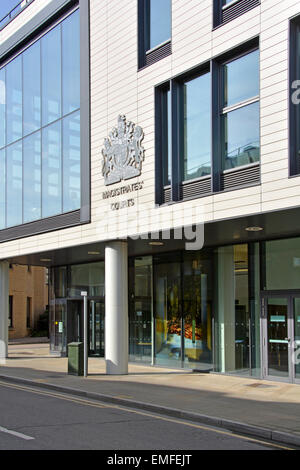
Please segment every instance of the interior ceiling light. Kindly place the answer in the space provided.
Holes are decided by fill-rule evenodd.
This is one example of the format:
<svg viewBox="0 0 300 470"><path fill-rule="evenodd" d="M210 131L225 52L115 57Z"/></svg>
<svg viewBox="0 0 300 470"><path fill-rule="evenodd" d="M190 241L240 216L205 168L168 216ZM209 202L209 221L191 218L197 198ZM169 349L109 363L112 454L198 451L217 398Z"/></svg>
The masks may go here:
<svg viewBox="0 0 300 470"><path fill-rule="evenodd" d="M163 246L164 244L163 242L157 241L156 241L149 242L149 245L152 246Z"/></svg>
<svg viewBox="0 0 300 470"><path fill-rule="evenodd" d="M48 258L47 258L43 258L39 260L42 262L50 262L53 260Z"/></svg>
<svg viewBox="0 0 300 470"><path fill-rule="evenodd" d="M88 255L100 255L100 252L98 251L90 251L89 250Z"/></svg>
<svg viewBox="0 0 300 470"><path fill-rule="evenodd" d="M246 231L251 232L257 232L265 230L261 227L257 226L253 226L245 228Z"/></svg>

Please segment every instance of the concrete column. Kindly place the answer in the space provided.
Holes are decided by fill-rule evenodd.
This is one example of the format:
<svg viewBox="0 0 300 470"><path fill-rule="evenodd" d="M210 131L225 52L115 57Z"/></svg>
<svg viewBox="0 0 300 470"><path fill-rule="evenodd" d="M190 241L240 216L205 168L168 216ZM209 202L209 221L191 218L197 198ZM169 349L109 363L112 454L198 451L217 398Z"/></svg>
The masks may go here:
<svg viewBox="0 0 300 470"><path fill-rule="evenodd" d="M8 326L9 304L9 264L6 262L0 262L0 363L5 361L8 356Z"/></svg>
<svg viewBox="0 0 300 470"><path fill-rule="evenodd" d="M115 241L107 244L105 248L105 347L106 373L109 375L124 375L128 374L128 250L126 241Z"/></svg>

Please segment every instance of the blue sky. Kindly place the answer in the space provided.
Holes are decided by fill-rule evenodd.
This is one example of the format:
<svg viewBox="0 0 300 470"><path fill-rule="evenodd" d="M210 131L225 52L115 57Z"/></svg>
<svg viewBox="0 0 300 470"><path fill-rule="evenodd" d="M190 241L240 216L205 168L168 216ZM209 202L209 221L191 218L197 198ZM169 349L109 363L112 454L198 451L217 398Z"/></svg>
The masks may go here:
<svg viewBox="0 0 300 470"><path fill-rule="evenodd" d="M0 20L20 2L20 0L0 0Z"/></svg>

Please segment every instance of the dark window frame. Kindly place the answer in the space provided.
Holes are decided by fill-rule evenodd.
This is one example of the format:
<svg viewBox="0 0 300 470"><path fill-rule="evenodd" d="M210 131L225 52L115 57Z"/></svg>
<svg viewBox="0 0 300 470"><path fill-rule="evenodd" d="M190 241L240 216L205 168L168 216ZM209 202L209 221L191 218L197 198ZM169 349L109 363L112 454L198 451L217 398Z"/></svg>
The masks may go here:
<svg viewBox="0 0 300 470"><path fill-rule="evenodd" d="M300 104L294 104L292 100L292 95L300 89L298 85L296 89L293 86L294 81L299 80L298 71L300 71L300 46L298 52L297 47L297 36L300 35L300 16L298 16L289 21L289 27L289 100L289 177L300 176L300 138L298 130L300 125ZM299 92L297 98L300 98Z"/></svg>
<svg viewBox="0 0 300 470"><path fill-rule="evenodd" d="M235 48L198 66L155 87L155 199L156 205L168 204L206 196L217 193L260 184L260 162L231 169L224 172L234 174L240 170L253 172L253 180L248 183L246 174L246 182L226 188L223 181L224 173L222 168L224 141L221 114L223 110L223 67L226 63L244 56L258 49L259 51L259 38L255 38ZM211 75L211 140L212 138L210 189L206 186L201 194L193 194L181 189L190 183L196 185L203 180L208 180L208 177L201 177L191 181L183 182L182 160L184 142L183 129L183 112L182 107L183 101L181 95L182 84L210 71ZM162 178L163 172L162 167L166 164L162 157L167 154L162 150L165 144L164 133L167 127L164 122L162 99L162 95L169 86L171 90L171 112L172 116L171 133L172 138L171 147L172 174L171 187L164 185Z"/></svg>
<svg viewBox="0 0 300 470"><path fill-rule="evenodd" d="M91 222L91 188L90 165L91 142L90 131L90 4L89 0L53 0L48 5L0 46L0 67L12 59L31 44L40 36L53 27L62 19L77 8L80 9L80 104L81 119L80 130L81 141L80 145L81 159L81 206L79 210L69 212L4 229L0 231L0 242L21 238L89 223Z"/></svg>
<svg viewBox="0 0 300 470"><path fill-rule="evenodd" d="M32 297L28 297L27 295L26 300L26 325L27 329L31 329L32 327Z"/></svg>
<svg viewBox="0 0 300 470"><path fill-rule="evenodd" d="M13 295L9 295L9 307L8 318L9 328L12 329L14 328L13 323Z"/></svg>
<svg viewBox="0 0 300 470"><path fill-rule="evenodd" d="M164 42L158 45L152 49L149 49L150 25L150 0L138 0L138 66L138 70L142 69L155 63L168 56L172 54L172 37ZM171 18L171 25L172 23L172 16Z"/></svg>
<svg viewBox="0 0 300 470"><path fill-rule="evenodd" d="M260 5L260 0L233 0L229 3L224 5L224 0L213 0L213 29L217 28L239 17L245 13L256 7Z"/></svg>

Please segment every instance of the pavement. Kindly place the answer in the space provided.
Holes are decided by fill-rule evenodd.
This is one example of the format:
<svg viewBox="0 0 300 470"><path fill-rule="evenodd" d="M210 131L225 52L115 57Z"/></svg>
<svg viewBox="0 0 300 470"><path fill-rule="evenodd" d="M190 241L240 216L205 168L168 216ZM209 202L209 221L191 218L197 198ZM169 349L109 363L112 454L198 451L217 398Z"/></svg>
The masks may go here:
<svg viewBox="0 0 300 470"><path fill-rule="evenodd" d="M34 344L49 343L49 338L47 337L23 337L25 338L15 339L9 339L8 345L24 344Z"/></svg>
<svg viewBox="0 0 300 470"><path fill-rule="evenodd" d="M5 364L0 365L0 380L36 386L73 394L105 402L117 404L132 408L145 410L214 426L256 437L300 447L300 385L268 381L251 378L213 374L194 373L187 370L176 370L130 363L128 376L105 376L105 360L98 358L89 358L89 377L85 378L67 375L67 358L52 357L49 352L49 344L39 344L17 345L9 345L9 357Z"/></svg>

